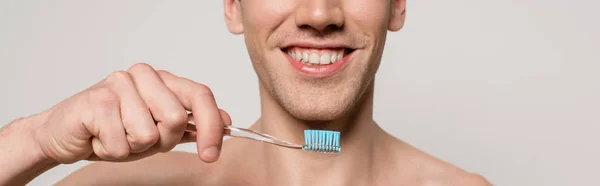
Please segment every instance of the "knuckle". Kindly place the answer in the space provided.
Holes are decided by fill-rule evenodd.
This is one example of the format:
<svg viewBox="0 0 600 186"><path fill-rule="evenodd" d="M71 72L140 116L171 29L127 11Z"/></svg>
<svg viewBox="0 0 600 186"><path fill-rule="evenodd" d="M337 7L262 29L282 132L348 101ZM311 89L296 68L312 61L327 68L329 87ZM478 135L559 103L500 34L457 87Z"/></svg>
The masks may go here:
<svg viewBox="0 0 600 186"><path fill-rule="evenodd" d="M187 123L188 116L184 109L179 111L175 111L165 114L164 118L164 122L168 125L180 125L185 126L184 123Z"/></svg>
<svg viewBox="0 0 600 186"><path fill-rule="evenodd" d="M125 71L120 70L118 71L112 72L106 79L107 83L111 84L112 83L116 83L127 82L131 80L131 77L129 73Z"/></svg>
<svg viewBox="0 0 600 186"><path fill-rule="evenodd" d="M129 149L111 149L113 150L101 151L95 151L94 153L100 158L106 160L118 160L127 158L129 155Z"/></svg>
<svg viewBox="0 0 600 186"><path fill-rule="evenodd" d="M146 63L136 63L130 67L128 71L132 73L148 73L153 72L155 71L153 67L150 65Z"/></svg>
<svg viewBox="0 0 600 186"><path fill-rule="evenodd" d="M197 95L202 96L214 97L214 95L210 88L206 85L202 84L196 84L196 86L194 86L193 90Z"/></svg>
<svg viewBox="0 0 600 186"><path fill-rule="evenodd" d="M107 152L106 156L111 159L124 159L128 157L129 155L129 150L127 149L117 149L119 150L115 150Z"/></svg>
<svg viewBox="0 0 600 186"><path fill-rule="evenodd" d="M153 131L149 131L140 134L134 137L131 142L132 144L142 146L149 146L153 145L157 143L159 139L159 134L157 131L151 132Z"/></svg>

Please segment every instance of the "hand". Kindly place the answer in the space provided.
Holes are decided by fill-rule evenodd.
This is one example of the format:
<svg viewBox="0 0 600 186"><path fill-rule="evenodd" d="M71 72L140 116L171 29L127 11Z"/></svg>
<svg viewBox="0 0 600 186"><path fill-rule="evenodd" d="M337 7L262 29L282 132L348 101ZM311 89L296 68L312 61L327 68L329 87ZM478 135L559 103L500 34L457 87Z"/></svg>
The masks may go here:
<svg viewBox="0 0 600 186"><path fill-rule="evenodd" d="M157 153L171 151L178 143L196 142L200 159L209 163L217 160L219 156L223 137L223 125L231 125L231 119L226 112L218 108L211 90L207 87L187 79L178 77L166 71L156 71L151 66L144 64L136 64L126 71L116 71L97 84L71 97L50 109L33 117L37 124L32 127L34 137L46 157L59 163L71 163L83 160L116 161L131 161L150 156ZM193 121L196 125L189 125L187 121ZM186 111L194 113L198 117L194 117ZM186 130L194 127L196 130Z"/></svg>

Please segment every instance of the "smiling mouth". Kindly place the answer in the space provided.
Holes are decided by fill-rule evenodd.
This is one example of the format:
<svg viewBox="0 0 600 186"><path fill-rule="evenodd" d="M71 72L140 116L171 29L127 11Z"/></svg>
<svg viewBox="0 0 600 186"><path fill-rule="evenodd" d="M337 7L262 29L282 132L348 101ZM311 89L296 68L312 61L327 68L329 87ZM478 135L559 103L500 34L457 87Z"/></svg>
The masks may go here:
<svg viewBox="0 0 600 186"><path fill-rule="evenodd" d="M356 49L346 48L323 48L317 49L313 48L293 47L288 47L280 49L285 53L291 58L305 65L311 65L318 66L334 64L340 61L353 52Z"/></svg>

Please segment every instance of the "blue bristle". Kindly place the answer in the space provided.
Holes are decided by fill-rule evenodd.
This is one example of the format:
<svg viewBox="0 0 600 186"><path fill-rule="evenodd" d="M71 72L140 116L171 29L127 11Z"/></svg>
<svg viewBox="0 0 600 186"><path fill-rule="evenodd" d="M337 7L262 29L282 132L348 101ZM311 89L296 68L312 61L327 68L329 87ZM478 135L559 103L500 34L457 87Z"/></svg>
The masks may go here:
<svg viewBox="0 0 600 186"><path fill-rule="evenodd" d="M338 153L342 150L339 145L340 137L340 133L335 131L319 130L304 130L305 141L305 145L303 147L304 150L316 152L329 153Z"/></svg>
<svg viewBox="0 0 600 186"><path fill-rule="evenodd" d="M333 132L332 135L334 136L333 139L333 143L332 141L333 145L332 146L337 149L337 145L338 147L337 143L338 139L337 140L338 135L337 137L337 132Z"/></svg>
<svg viewBox="0 0 600 186"><path fill-rule="evenodd" d="M321 139L319 145L319 146L322 152L324 150L325 142L324 144L325 140L325 136L324 138L325 131L320 131L320 135Z"/></svg>
<svg viewBox="0 0 600 186"><path fill-rule="evenodd" d="M330 147L329 150L333 148L331 148L333 145L333 139L334 141L332 133L328 133L328 135L327 146Z"/></svg>
<svg viewBox="0 0 600 186"><path fill-rule="evenodd" d="M315 149L319 150L317 149L319 149L320 141L320 131L316 130L318 131L315 131L316 140L314 144L315 144Z"/></svg>
<svg viewBox="0 0 600 186"><path fill-rule="evenodd" d="M330 136L329 134L331 133L327 132L325 134L325 140L324 147L325 145L325 150L328 150L330 146L329 142L330 140Z"/></svg>
<svg viewBox="0 0 600 186"><path fill-rule="evenodd" d="M340 133L338 132L336 132L335 135L336 135L335 140L335 146L338 147L340 146L340 140L339 142L340 137Z"/></svg>
<svg viewBox="0 0 600 186"><path fill-rule="evenodd" d="M324 148L326 152L330 146L328 143L329 139L328 136L330 132L326 132L325 135L324 134L326 141L325 139Z"/></svg>
<svg viewBox="0 0 600 186"><path fill-rule="evenodd" d="M316 131L317 135L317 140L316 144L318 148L321 144L321 140L322 140L321 136L322 132L320 131Z"/></svg>
<svg viewBox="0 0 600 186"><path fill-rule="evenodd" d="M337 149L337 151L340 151L340 132L336 132L336 138L335 136L336 141L335 142L335 146Z"/></svg>
<svg viewBox="0 0 600 186"><path fill-rule="evenodd" d="M317 146L319 143L319 131L313 131L313 137L314 141L311 143L313 148L312 147L313 151L315 148L316 150L318 146Z"/></svg>
<svg viewBox="0 0 600 186"><path fill-rule="evenodd" d="M305 139L305 144L309 144L309 142L308 138L305 137L308 136L308 133L305 129L304 133Z"/></svg>

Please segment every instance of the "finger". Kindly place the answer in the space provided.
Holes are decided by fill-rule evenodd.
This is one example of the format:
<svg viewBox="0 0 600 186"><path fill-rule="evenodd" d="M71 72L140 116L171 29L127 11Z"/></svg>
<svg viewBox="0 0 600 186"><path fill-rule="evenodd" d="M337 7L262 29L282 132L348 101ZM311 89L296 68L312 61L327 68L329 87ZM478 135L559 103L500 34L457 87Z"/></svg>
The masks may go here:
<svg viewBox="0 0 600 186"><path fill-rule="evenodd" d="M194 123L194 120L193 113L189 113L191 114L188 114L188 124L186 127L186 132L182 138L183 139L179 142L181 143L195 142L197 136L196 127L193 123ZM231 126L232 124L231 119L227 113L227 112L221 109L220 110L220 114L225 126Z"/></svg>
<svg viewBox="0 0 600 186"><path fill-rule="evenodd" d="M227 112L221 109L219 109L221 118L225 126L231 126L232 124L231 118ZM193 113L189 113L191 114L188 114L188 124L186 130L190 131L196 131L194 119L194 117Z"/></svg>
<svg viewBox="0 0 600 186"><path fill-rule="evenodd" d="M198 132L197 139L197 143L198 149L201 149L201 157L204 161L213 162L217 160L220 154L223 136L223 123L217 106L211 91L209 89L199 85L194 94L191 92L187 94L192 105L192 112L199 117L195 117L197 132Z"/></svg>
<svg viewBox="0 0 600 186"><path fill-rule="evenodd" d="M186 131L183 136L179 143L182 144L180 143L185 143L196 142L197 134L197 132L187 131Z"/></svg>
<svg viewBox="0 0 600 186"><path fill-rule="evenodd" d="M194 120L198 133L196 141L199 155L204 162L210 163L215 161L219 158L223 137L223 122L221 119L220 113L211 90L205 86L184 78L180 78L164 71L159 71L159 75L167 87L172 90L186 109L191 110L194 115Z"/></svg>
<svg viewBox="0 0 600 186"><path fill-rule="evenodd" d="M149 150L138 153L133 153L129 154L126 158L120 159L111 160L111 162L129 162L142 159L156 154L158 152L153 148L149 149ZM105 160L101 158L94 154L92 154L85 160L92 161L103 161Z"/></svg>
<svg viewBox="0 0 600 186"><path fill-rule="evenodd" d="M140 96L132 78L128 72L122 71L117 71L109 76L106 80L118 93L120 104L123 127L127 134L127 140L130 147L130 151L133 153L138 153L146 150L153 146L159 140L159 133L155 125L155 123L145 103Z"/></svg>
<svg viewBox="0 0 600 186"><path fill-rule="evenodd" d="M192 124L188 124L186 127L186 131L191 131L196 132L196 126Z"/></svg>
<svg viewBox="0 0 600 186"><path fill-rule="evenodd" d="M178 98L164 84L153 68L145 64L136 64L127 71L131 72L133 80L143 100L144 100L156 122L156 128L158 129L159 137L156 147L160 152L166 152L171 150L177 145L184 134L187 122L187 113L185 109L181 104Z"/></svg>
<svg viewBox="0 0 600 186"><path fill-rule="evenodd" d="M232 121L230 115L225 111L221 109L219 109L221 118L224 124L224 125L229 126L233 125L232 124Z"/></svg>
<svg viewBox="0 0 600 186"><path fill-rule="evenodd" d="M93 90L89 93L89 97L93 114L92 124L86 124L87 129L94 136L92 139L92 145L94 153L99 157L105 160L112 160L126 158L129 154L129 147L124 129L122 125L121 120L118 97L113 91L107 88L98 88Z"/></svg>

